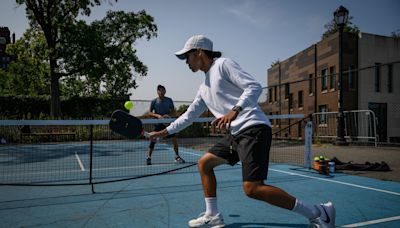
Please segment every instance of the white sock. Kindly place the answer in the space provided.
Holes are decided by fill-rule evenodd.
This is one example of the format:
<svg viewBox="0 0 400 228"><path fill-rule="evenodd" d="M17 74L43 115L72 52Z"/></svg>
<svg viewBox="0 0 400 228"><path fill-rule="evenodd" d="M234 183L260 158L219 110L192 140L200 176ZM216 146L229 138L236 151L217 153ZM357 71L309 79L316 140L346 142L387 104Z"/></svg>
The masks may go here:
<svg viewBox="0 0 400 228"><path fill-rule="evenodd" d="M292 210L293 211L300 214L309 219L313 219L318 217L320 216L320 212L318 208L314 205L306 203L303 202L297 199L296 200L295 205Z"/></svg>
<svg viewBox="0 0 400 228"><path fill-rule="evenodd" d="M206 207L206 211L205 214L208 215L213 216L217 214L218 214L217 202L217 198L215 197L206 197L205 200Z"/></svg>

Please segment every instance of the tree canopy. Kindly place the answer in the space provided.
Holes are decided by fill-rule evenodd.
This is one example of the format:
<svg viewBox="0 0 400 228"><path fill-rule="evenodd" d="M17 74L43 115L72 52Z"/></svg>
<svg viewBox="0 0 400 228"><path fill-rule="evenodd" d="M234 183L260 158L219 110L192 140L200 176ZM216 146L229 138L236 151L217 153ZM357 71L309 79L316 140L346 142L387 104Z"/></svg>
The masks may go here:
<svg viewBox="0 0 400 228"><path fill-rule="evenodd" d="M131 12L127 13L120 11L115 12L109 11L106 17L101 20L95 21L88 25L83 21L78 21L65 35L64 40L66 45L62 45L63 54L60 63L64 73L62 78L66 95L72 96L81 95L94 95L105 94L115 96L128 94L128 89L137 87L135 79L140 76L147 76L147 67L138 59L134 45L136 40L144 36L147 40L156 35L157 28L153 22L153 18L142 11L135 13Z"/></svg>
<svg viewBox="0 0 400 228"><path fill-rule="evenodd" d="M17 4L24 4L31 27L38 28L45 43L45 49L48 72L47 82L50 86L51 116L60 116L60 88L64 96L75 96L99 94L120 95L126 95L129 88L133 88L137 86L135 78L139 76L147 76L147 67L138 59L134 45L137 39L144 38L148 40L157 35L157 28L153 18L144 11L136 13L119 11L115 12L109 11L103 19L88 24L83 20L76 19L79 15L90 16L91 8L104 2L100 0L16 0Z"/></svg>
<svg viewBox="0 0 400 228"><path fill-rule="evenodd" d="M323 39L337 32L338 30L338 28L334 20L335 19L331 19L333 20L324 25L324 28L327 30L323 33L322 38ZM351 20L354 18L351 16L349 16L347 24L344 26L343 31L345 32L358 34L360 31L358 27L351 22Z"/></svg>
<svg viewBox="0 0 400 228"><path fill-rule="evenodd" d="M46 51L46 42L43 33L35 27L31 27L25 31L21 39L17 40L16 43L7 45L7 51L8 55L12 56L13 60L9 65L7 71L0 70L1 78L2 82L0 88L1 95L26 95L30 96L49 95L49 74L48 55Z"/></svg>

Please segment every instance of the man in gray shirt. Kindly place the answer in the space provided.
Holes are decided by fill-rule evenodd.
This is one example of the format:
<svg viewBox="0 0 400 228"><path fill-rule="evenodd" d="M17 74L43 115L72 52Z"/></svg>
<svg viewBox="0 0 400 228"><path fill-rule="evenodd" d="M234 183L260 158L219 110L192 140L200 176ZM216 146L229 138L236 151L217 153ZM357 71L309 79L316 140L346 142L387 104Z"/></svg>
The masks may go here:
<svg viewBox="0 0 400 228"><path fill-rule="evenodd" d="M158 97L153 100L152 101L150 106L149 115L155 118L161 119L164 118L170 118L175 109L173 101L171 98L165 96L166 90L163 85L157 85L157 91ZM173 148L175 152L175 162L180 163L186 163L179 155L179 147L177 141L176 134L172 134L165 138L171 138L173 143ZM148 152L148 157L146 161L147 166L152 164L151 159L152 154L156 143L156 139L151 139ZM154 125L154 131L158 131L162 130L166 128L165 124L160 123Z"/></svg>

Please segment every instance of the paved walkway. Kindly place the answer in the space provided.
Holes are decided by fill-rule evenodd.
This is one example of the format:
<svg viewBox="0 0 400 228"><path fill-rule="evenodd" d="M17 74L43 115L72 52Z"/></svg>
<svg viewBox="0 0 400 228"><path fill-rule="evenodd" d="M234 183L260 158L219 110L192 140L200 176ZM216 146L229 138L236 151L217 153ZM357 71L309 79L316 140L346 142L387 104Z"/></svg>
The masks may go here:
<svg viewBox="0 0 400 228"><path fill-rule="evenodd" d="M328 156L330 158L337 157L340 161L347 162L352 161L352 163L359 163L363 164L366 162L374 163L384 161L389 165L392 171L388 172L368 171L343 171L346 173L354 175L369 177L378 179L383 180L387 180L400 182L400 147L384 147L362 146L337 146L330 144L325 144L321 145L313 145L313 154L324 155Z"/></svg>

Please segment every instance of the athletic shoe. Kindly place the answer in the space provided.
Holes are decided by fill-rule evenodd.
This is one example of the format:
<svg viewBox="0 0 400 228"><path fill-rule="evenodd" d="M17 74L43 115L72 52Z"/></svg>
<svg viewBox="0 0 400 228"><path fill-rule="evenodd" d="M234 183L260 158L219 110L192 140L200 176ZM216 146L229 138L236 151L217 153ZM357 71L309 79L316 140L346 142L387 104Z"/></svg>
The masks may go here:
<svg viewBox="0 0 400 228"><path fill-rule="evenodd" d="M178 156L178 157L175 158L175 162L178 163L185 163L185 160Z"/></svg>
<svg viewBox="0 0 400 228"><path fill-rule="evenodd" d="M317 207L321 213L319 217L310 220L310 228L335 228L335 222L336 212L334 207L332 203L330 202L327 203L318 205Z"/></svg>
<svg viewBox="0 0 400 228"><path fill-rule="evenodd" d="M206 215L204 211L203 213L200 214L198 218L190 220L188 223L189 227L199 227L206 228L204 227L216 228L220 228L225 227L224 221L222 215L219 213L213 216Z"/></svg>
<svg viewBox="0 0 400 228"><path fill-rule="evenodd" d="M151 158L147 158L146 163L147 165L151 165L152 163L151 162Z"/></svg>

